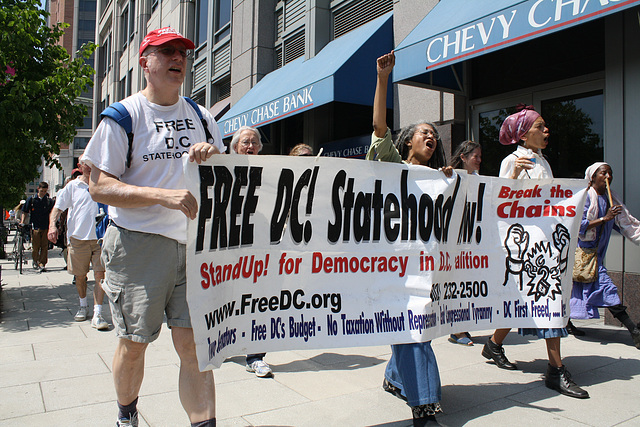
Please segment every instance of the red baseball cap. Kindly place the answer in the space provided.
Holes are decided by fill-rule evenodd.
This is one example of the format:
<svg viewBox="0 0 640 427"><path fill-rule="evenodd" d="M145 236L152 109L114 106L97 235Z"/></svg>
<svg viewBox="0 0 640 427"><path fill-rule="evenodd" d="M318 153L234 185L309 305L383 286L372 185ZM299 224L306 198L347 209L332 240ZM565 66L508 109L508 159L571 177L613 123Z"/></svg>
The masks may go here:
<svg viewBox="0 0 640 427"><path fill-rule="evenodd" d="M139 51L139 54L142 55L145 49L149 46L158 46L170 41L176 40L182 41L187 49L194 49L195 47L194 43L180 34L177 30L171 27L159 28L148 33L141 43Z"/></svg>

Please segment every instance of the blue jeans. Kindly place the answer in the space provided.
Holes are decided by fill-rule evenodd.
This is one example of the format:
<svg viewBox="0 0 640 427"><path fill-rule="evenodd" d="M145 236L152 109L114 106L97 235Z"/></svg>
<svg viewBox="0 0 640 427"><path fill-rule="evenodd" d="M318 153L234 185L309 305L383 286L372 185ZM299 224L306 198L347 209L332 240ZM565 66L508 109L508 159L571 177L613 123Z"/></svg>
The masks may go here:
<svg viewBox="0 0 640 427"><path fill-rule="evenodd" d="M402 395L406 397L409 406L416 406L439 402L441 398L441 385L436 358L430 342L422 343L392 345L392 355L386 367L385 377L389 383L400 389Z"/></svg>

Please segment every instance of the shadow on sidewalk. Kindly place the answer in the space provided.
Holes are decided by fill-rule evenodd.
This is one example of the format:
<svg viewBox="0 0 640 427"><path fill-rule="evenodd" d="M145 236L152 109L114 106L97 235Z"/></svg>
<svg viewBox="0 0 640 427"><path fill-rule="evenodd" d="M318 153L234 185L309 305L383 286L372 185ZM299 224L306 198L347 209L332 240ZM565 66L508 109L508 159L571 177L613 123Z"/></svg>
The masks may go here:
<svg viewBox="0 0 640 427"><path fill-rule="evenodd" d="M529 362L518 361L518 365L523 373L540 373L540 380L524 383L488 383L468 385L444 385L442 401L445 414L442 421L446 426L448 421L453 425L463 425L470 421L487 415L514 407L532 408L552 413L566 412L567 407L549 407L549 403L537 406L537 402L558 396L558 392L546 388L544 381L544 374L546 369L547 361L537 359ZM640 372L640 360L593 355L563 357L563 362L569 369L575 382L581 387L587 388L600 384L616 381L632 381ZM591 400L584 401L587 406L593 399L593 395Z"/></svg>
<svg viewBox="0 0 640 427"><path fill-rule="evenodd" d="M72 276L69 274L69 283L53 285L48 283L28 285L22 285L18 288L7 288L2 291L2 297L0 301L0 333L22 332L35 328L41 328L70 327L78 323L74 321L74 315L79 304L77 291L75 285L71 284ZM93 289L96 283L91 280L88 284L87 297L89 301L93 301ZM110 322L110 313L108 309L103 310L106 320Z"/></svg>
<svg viewBox="0 0 640 427"><path fill-rule="evenodd" d="M327 352L311 357L282 364L275 364L269 363L275 373L294 372L344 371L353 370L374 366L388 361L387 360L373 357L355 354L342 354ZM226 360L225 363L231 362L245 367L245 356L234 356Z"/></svg>

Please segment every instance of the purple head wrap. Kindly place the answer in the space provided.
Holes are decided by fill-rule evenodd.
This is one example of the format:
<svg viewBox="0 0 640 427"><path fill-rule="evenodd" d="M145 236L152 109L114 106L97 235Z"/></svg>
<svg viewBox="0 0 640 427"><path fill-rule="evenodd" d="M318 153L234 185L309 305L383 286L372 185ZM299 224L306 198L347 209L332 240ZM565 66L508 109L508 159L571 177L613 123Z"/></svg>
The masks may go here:
<svg viewBox="0 0 640 427"><path fill-rule="evenodd" d="M517 112L507 117L500 128L499 140L502 145L506 145L517 144L521 139L530 129L537 118L541 115L535 111L532 106L527 106L519 103Z"/></svg>

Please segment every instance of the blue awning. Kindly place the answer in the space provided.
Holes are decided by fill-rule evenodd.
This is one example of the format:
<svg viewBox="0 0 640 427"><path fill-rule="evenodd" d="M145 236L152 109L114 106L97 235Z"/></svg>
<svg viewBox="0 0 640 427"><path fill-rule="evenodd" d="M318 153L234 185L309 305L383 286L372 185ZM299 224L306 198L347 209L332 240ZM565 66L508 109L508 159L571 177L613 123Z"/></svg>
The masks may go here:
<svg viewBox="0 0 640 427"><path fill-rule="evenodd" d="M256 128L334 101L372 106L376 81L376 72L375 59L393 49L392 24L392 13L390 12L330 42L314 57L307 60L300 58L266 75L227 112L218 123L223 137L231 136L240 126L248 125ZM388 96L388 106L392 109L392 97Z"/></svg>
<svg viewBox="0 0 640 427"><path fill-rule="evenodd" d="M548 0L493 0L489 1L467 0L441 0L403 41L396 48L396 64L393 74L393 81L435 87L463 92L462 77L462 61L526 41L617 12L640 4L640 0L578 0L570 1Z"/></svg>

